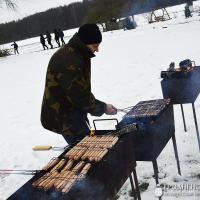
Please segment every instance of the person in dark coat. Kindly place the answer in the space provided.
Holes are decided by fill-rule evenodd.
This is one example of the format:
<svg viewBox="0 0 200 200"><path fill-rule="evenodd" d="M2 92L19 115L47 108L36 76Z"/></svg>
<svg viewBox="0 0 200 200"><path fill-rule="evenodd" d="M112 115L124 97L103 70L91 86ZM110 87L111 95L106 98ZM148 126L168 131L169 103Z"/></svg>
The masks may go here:
<svg viewBox="0 0 200 200"><path fill-rule="evenodd" d="M85 24L79 28L78 32L73 36L67 44L54 53L49 62L46 76L46 80L41 112L41 122L44 128L62 135L69 145L70 144L74 143L86 136L90 132L87 115L89 113L94 116L100 116L104 114L112 115L117 113L117 109L112 104L108 104L95 98L95 97L91 91L91 58L95 57L94 53L99 51L99 46L102 40L101 32L96 24Z"/></svg>
<svg viewBox="0 0 200 200"><path fill-rule="evenodd" d="M19 54L18 50L18 46L16 42L12 42L14 43L10 45L13 46L14 50L15 55L16 54Z"/></svg>
<svg viewBox="0 0 200 200"><path fill-rule="evenodd" d="M46 47L45 40L45 39L43 35L41 33L40 35L40 41L44 49L44 50L49 48L48 47L47 45Z"/></svg>
<svg viewBox="0 0 200 200"><path fill-rule="evenodd" d="M186 4L185 9L185 18L187 18L192 17L191 12L189 8L189 6L190 5Z"/></svg>
<svg viewBox="0 0 200 200"><path fill-rule="evenodd" d="M52 50L53 48L53 44L52 46L51 39L52 39L51 35L47 29L46 33L46 37L47 41L51 48Z"/></svg>
<svg viewBox="0 0 200 200"><path fill-rule="evenodd" d="M65 43L64 38L64 33L60 28L58 31L60 39L61 39L62 45L66 44Z"/></svg>
<svg viewBox="0 0 200 200"><path fill-rule="evenodd" d="M55 40L59 47L60 47L59 34L60 33L56 30L58 29L54 29Z"/></svg>

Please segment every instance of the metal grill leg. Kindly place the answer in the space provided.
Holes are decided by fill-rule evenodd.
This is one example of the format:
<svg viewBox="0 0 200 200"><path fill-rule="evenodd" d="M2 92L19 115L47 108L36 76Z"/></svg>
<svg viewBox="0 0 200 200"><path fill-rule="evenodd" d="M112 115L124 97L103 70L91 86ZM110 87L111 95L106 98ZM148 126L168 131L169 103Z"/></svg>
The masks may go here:
<svg viewBox="0 0 200 200"><path fill-rule="evenodd" d="M135 168L134 168L133 172L135 184L136 190L136 192L138 200L142 200L141 199L139 188L139 185L137 177L137 174Z"/></svg>
<svg viewBox="0 0 200 200"><path fill-rule="evenodd" d="M129 178L130 180L132 191L134 198L134 200L137 200L137 198L135 190L133 181L132 176L132 174L130 174Z"/></svg>
<svg viewBox="0 0 200 200"><path fill-rule="evenodd" d="M153 165L154 175L155 176L156 184L158 184L159 183L158 178L158 171L159 173L158 168L157 161L155 160L152 161Z"/></svg>
<svg viewBox="0 0 200 200"><path fill-rule="evenodd" d="M172 133L172 139L174 150L176 161L177 163L177 167L179 175L181 175L181 172L179 159L177 147L175 135L175 133Z"/></svg>
<svg viewBox="0 0 200 200"><path fill-rule="evenodd" d="M182 103L181 105L180 103L181 107L182 115L184 127L185 132L187 132L186 126L184 112Z"/></svg>
<svg viewBox="0 0 200 200"><path fill-rule="evenodd" d="M194 103L192 103L193 112L195 124L197 136L198 143L199 147L199 152L200 150L200 139L198 127L196 115Z"/></svg>

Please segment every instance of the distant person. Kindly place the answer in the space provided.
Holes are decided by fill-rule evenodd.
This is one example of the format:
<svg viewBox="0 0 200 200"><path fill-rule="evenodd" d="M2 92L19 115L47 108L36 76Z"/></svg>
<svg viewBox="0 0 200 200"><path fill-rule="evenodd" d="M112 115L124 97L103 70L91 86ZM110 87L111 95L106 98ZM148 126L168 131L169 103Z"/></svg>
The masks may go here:
<svg viewBox="0 0 200 200"><path fill-rule="evenodd" d="M47 29L46 34L46 38L48 43L51 47L52 50L53 48L53 44L52 46L51 39L52 39L51 35Z"/></svg>
<svg viewBox="0 0 200 200"><path fill-rule="evenodd" d="M126 19L125 17L124 26L124 30L128 30L136 28L135 27L132 21L131 21L129 17L127 17Z"/></svg>
<svg viewBox="0 0 200 200"><path fill-rule="evenodd" d="M187 18L192 17L191 12L189 8L189 6L190 5L186 4L185 9L185 18Z"/></svg>
<svg viewBox="0 0 200 200"><path fill-rule="evenodd" d="M18 46L16 42L15 42L12 44L10 45L14 47L14 52L15 54L19 54L18 50Z"/></svg>
<svg viewBox="0 0 200 200"><path fill-rule="evenodd" d="M45 41L45 39L43 35L41 33L40 36L40 41L44 49L44 50L48 49L48 46L46 46Z"/></svg>
<svg viewBox="0 0 200 200"><path fill-rule="evenodd" d="M187 0L186 3L188 4L190 12L192 13L194 11L193 4L193 0Z"/></svg>
<svg viewBox="0 0 200 200"><path fill-rule="evenodd" d="M59 33L56 28L55 30L54 28L55 40L59 47L60 47L59 34Z"/></svg>
<svg viewBox="0 0 200 200"><path fill-rule="evenodd" d="M60 39L61 39L62 45L66 44L65 43L65 42L63 38L64 38L64 33L60 28L58 31Z"/></svg>

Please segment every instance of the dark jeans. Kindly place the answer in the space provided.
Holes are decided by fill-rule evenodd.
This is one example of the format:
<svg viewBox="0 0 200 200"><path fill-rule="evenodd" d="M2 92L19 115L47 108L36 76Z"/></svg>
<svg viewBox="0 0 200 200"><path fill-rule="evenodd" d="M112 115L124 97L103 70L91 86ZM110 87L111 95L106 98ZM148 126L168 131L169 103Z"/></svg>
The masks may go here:
<svg viewBox="0 0 200 200"><path fill-rule="evenodd" d="M89 135L90 130L87 124L89 124L89 121L87 117L87 113L83 113L78 110L75 112L74 112L69 121L71 122L71 126L70 128L66 130L66 133L63 131L62 135L68 144L71 145L76 143L83 139L86 135Z"/></svg>

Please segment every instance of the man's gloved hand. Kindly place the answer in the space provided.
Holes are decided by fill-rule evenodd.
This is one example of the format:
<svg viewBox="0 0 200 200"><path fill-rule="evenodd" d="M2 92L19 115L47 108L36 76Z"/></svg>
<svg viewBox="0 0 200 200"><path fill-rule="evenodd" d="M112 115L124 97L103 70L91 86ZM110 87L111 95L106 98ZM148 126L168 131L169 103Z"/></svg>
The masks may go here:
<svg viewBox="0 0 200 200"><path fill-rule="evenodd" d="M105 113L108 115L113 115L117 114L117 108L115 108L112 104L108 104L106 105L106 109Z"/></svg>

